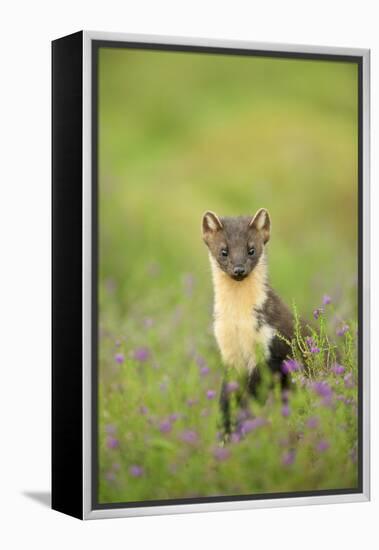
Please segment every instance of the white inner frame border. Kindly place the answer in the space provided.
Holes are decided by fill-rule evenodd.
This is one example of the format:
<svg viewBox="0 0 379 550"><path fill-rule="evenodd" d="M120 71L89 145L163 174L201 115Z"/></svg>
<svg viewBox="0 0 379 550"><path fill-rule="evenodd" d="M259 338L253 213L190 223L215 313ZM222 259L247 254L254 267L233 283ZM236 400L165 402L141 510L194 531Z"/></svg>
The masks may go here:
<svg viewBox="0 0 379 550"><path fill-rule="evenodd" d="M82 329L83 343L83 519L95 519L214 511L220 511L322 504L330 504L368 501L370 497L370 53L370 49L302 45L181 37L102 32L96 31L83 31L83 233L82 237L83 251L83 325ZM363 174L363 234L363 281L363 325L365 329L362 337L363 375L362 402L363 486L362 493L337 495L276 498L270 499L162 505L150 506L147 501L146 506L99 509L92 509L92 463L91 432L91 320L92 286L91 229L91 191L92 185L91 162L91 148L92 134L91 123L92 73L91 44L93 40L124 42L134 42L186 46L213 47L313 54L323 54L347 56L358 56L362 58L363 144L362 166Z"/></svg>

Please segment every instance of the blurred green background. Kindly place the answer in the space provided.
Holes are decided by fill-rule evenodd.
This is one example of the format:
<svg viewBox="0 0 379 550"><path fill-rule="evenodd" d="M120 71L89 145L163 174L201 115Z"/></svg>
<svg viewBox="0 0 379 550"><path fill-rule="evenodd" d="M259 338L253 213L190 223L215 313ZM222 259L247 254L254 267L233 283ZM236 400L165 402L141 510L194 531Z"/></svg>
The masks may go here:
<svg viewBox="0 0 379 550"><path fill-rule="evenodd" d="M298 462L291 474L280 463L281 444L283 425L279 406L264 411L273 432L264 431L255 448L245 441L232 453L234 458L219 469L210 450L217 436L217 403L206 399L205 390L218 391L222 370L212 331L212 289L208 256L199 231L202 215L208 208L222 215L254 214L262 206L270 211L273 226L269 246L269 271L272 284L288 304L295 302L301 314L309 319L325 293L331 295L334 306L331 327L343 322L356 326L357 237L357 65L353 63L123 49L101 47L99 53L99 359L100 497L104 502L203 495L343 487L355 484L355 467L347 457L354 440L355 418L351 411L347 422L354 434L347 437L335 427L335 413L325 417L325 434L339 440L323 460L315 459L311 451L298 452ZM199 444L185 452L180 444L180 430L195 430ZM302 415L312 414L313 401L299 393ZM167 434L158 427L173 414L180 418ZM304 417L292 418L289 430L303 429ZM202 365L211 370L207 377L198 374Z"/></svg>
<svg viewBox="0 0 379 550"><path fill-rule="evenodd" d="M313 290L335 292L350 286L356 277L357 238L357 65L352 63L265 58L100 48L99 65L99 152L100 272L102 279L113 278L118 290L118 305L125 313L129 304L141 299L140 288L145 295L154 291L146 266L159 263L160 279L153 283L165 287L179 282L182 272L191 272L200 279L205 292L211 292L207 256L199 234L202 212L210 208L221 215L253 214L259 207L268 207L272 218L272 237L269 248L270 274L274 286L289 301L295 299L302 311L314 303Z"/></svg>

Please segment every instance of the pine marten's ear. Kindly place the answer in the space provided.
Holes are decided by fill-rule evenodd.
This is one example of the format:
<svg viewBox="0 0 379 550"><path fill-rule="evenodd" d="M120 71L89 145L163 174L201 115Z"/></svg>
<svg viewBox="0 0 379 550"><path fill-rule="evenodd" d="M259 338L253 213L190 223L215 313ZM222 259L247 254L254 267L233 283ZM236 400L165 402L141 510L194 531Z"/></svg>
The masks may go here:
<svg viewBox="0 0 379 550"><path fill-rule="evenodd" d="M203 216L202 223L202 231L204 236L211 234L223 229L222 223L219 217L215 213L211 211L207 211Z"/></svg>
<svg viewBox="0 0 379 550"><path fill-rule="evenodd" d="M270 231L271 223L269 214L267 210L263 208L260 208L250 222L249 226L254 228L262 234L264 244L268 243L270 236Z"/></svg>

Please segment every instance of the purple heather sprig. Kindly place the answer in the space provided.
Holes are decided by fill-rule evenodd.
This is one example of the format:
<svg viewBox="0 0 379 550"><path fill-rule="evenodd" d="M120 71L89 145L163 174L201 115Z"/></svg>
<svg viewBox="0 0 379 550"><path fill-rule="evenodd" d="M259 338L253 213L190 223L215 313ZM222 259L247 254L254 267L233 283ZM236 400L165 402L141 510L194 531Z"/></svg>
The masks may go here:
<svg viewBox="0 0 379 550"><path fill-rule="evenodd" d="M343 324L340 328L338 328L336 332L337 336L341 337L345 335L349 330L349 326L347 324Z"/></svg>
<svg viewBox="0 0 379 550"><path fill-rule="evenodd" d="M192 430L184 430L180 435L181 440L185 442L185 443L192 444L192 445L197 443L198 441L198 435L196 431Z"/></svg>
<svg viewBox="0 0 379 550"><path fill-rule="evenodd" d="M354 386L354 381L352 373L349 373L345 375L344 380L344 384L346 388L353 388Z"/></svg>
<svg viewBox="0 0 379 550"><path fill-rule="evenodd" d="M313 312L313 316L316 321L323 312L323 308L320 307L316 309Z"/></svg>
<svg viewBox="0 0 379 550"><path fill-rule="evenodd" d="M148 408L144 405L140 405L139 409L138 410L141 415L146 415L148 412Z"/></svg>
<svg viewBox="0 0 379 550"><path fill-rule="evenodd" d="M324 398L331 397L333 393L333 392L331 388L327 382L323 381L318 381L320 382L315 382L312 384L312 388L317 395Z"/></svg>
<svg viewBox="0 0 379 550"><path fill-rule="evenodd" d="M229 395L230 394L238 390L239 386L238 382L236 381L231 381L227 383L226 387L226 391Z"/></svg>
<svg viewBox="0 0 379 550"><path fill-rule="evenodd" d="M236 443L240 442L241 438L240 434L237 432L233 432L230 437L231 444L232 443Z"/></svg>
<svg viewBox="0 0 379 550"><path fill-rule="evenodd" d="M225 447L216 447L213 452L213 455L216 460L221 462L224 461L225 461L230 458L231 454L230 449L229 449Z"/></svg>
<svg viewBox="0 0 379 550"><path fill-rule="evenodd" d="M320 352L320 348L318 347L317 346L313 338L311 337L306 337L306 343L311 353L316 354Z"/></svg>
<svg viewBox="0 0 379 550"><path fill-rule="evenodd" d="M338 375L342 375L345 371L345 367L337 363L336 363L331 367L331 371L335 374Z"/></svg>
<svg viewBox="0 0 379 550"><path fill-rule="evenodd" d="M159 425L159 430L163 433L167 433L171 432L172 428L172 424L171 424L170 420L163 420Z"/></svg>
<svg viewBox="0 0 379 550"><path fill-rule="evenodd" d="M289 374L287 373L299 371L302 367L303 366L294 359L287 359L282 362L281 369L284 374Z"/></svg>
<svg viewBox="0 0 379 550"><path fill-rule="evenodd" d="M216 395L216 391L212 389L208 389L210 390L207 390L206 395L207 399L210 400L214 399L214 398Z"/></svg>
<svg viewBox="0 0 379 550"><path fill-rule="evenodd" d="M118 364L122 364L124 361L124 355L122 353L118 353L116 354L115 354L114 358L116 363Z"/></svg>
<svg viewBox="0 0 379 550"><path fill-rule="evenodd" d="M318 418L313 416L313 417L308 418L307 423L308 424L306 424L308 428L313 429L317 428L319 425L319 420Z"/></svg>
<svg viewBox="0 0 379 550"><path fill-rule="evenodd" d="M105 473L105 478L108 482L112 482L116 480L116 476L114 472L110 471L109 471Z"/></svg>
<svg viewBox="0 0 379 550"><path fill-rule="evenodd" d="M243 435L245 435L258 428L266 424L266 420L264 418L258 417L253 419L248 419L243 422L242 422L240 430Z"/></svg>
<svg viewBox="0 0 379 550"><path fill-rule="evenodd" d="M329 449L330 445L328 441L324 440L320 440L317 444L316 448L318 452L322 453Z"/></svg>
<svg viewBox="0 0 379 550"><path fill-rule="evenodd" d="M289 466L293 464L295 460L296 456L296 454L294 450L289 450L282 455L282 464L285 466Z"/></svg>
<svg viewBox="0 0 379 550"><path fill-rule="evenodd" d="M137 478L142 477L144 474L144 470L141 466L137 465L133 465L129 468L129 472L132 477Z"/></svg>
<svg viewBox="0 0 379 550"><path fill-rule="evenodd" d="M207 363L204 357L200 355L196 355L195 357L195 361L199 368L201 368L207 366Z"/></svg>
<svg viewBox="0 0 379 550"><path fill-rule="evenodd" d="M199 401L198 398L191 398L187 399L187 405L190 407L192 407L198 404Z"/></svg>
<svg viewBox="0 0 379 550"><path fill-rule="evenodd" d="M119 447L119 440L116 438L112 436L108 436L106 440L106 444L109 449L115 449Z"/></svg>
<svg viewBox="0 0 379 550"><path fill-rule="evenodd" d="M105 427L105 432L108 434L115 434L116 432L116 427L112 424L106 424Z"/></svg>
<svg viewBox="0 0 379 550"><path fill-rule="evenodd" d="M149 359L151 354L149 348L145 347L142 347L135 349L133 353L133 359L140 362L145 362Z"/></svg>

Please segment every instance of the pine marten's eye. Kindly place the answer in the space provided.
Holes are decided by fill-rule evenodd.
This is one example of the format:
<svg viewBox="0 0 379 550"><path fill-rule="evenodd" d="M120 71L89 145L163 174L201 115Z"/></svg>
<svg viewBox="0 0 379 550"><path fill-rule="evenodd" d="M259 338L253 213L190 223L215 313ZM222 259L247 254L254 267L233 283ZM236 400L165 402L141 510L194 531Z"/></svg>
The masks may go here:
<svg viewBox="0 0 379 550"><path fill-rule="evenodd" d="M255 249L256 248L253 247L249 248L248 253L250 256L254 256L255 254Z"/></svg>
<svg viewBox="0 0 379 550"><path fill-rule="evenodd" d="M224 248L225 249L221 249L221 254L223 257L227 257L228 255L228 250Z"/></svg>

